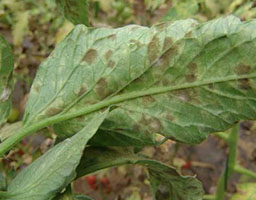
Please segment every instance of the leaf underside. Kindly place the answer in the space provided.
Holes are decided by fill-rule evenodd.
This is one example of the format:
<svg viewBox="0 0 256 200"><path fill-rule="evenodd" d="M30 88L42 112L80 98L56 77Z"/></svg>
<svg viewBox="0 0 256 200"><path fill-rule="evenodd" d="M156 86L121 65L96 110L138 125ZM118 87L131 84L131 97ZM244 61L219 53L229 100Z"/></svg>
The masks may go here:
<svg viewBox="0 0 256 200"><path fill-rule="evenodd" d="M77 168L77 178L88 174L105 168L127 164L136 164L148 167L153 194L156 200L198 200L202 199L204 192L201 184L195 177L183 176L177 173L175 169L169 166L157 161L148 159L142 156L136 155L130 152L126 149L119 148L113 149L114 148L96 147L90 147L85 149L84 154L78 167Z"/></svg>
<svg viewBox="0 0 256 200"><path fill-rule="evenodd" d="M4 123L9 115L11 108L11 101L10 99L13 88L12 69L13 71L14 63L13 56L11 47L10 46L3 36L0 33L0 126Z"/></svg>
<svg viewBox="0 0 256 200"><path fill-rule="evenodd" d="M190 19L158 24L149 28L136 25L131 25L116 29L102 28L87 28L82 25L77 25L74 29L54 51L46 61L42 63L33 84L27 105L23 124L28 126L41 120L69 116L74 119L65 121L54 125L55 132L61 137L65 138L80 130L98 112L108 106L115 105L115 109L112 110L95 136L90 142L91 145L116 146L142 146L155 144L155 132L166 137L180 142L193 144L202 142L210 133L226 130L239 120L250 119L256 119L256 61L256 31L256 20L242 22L234 16L230 16L200 24Z"/></svg>
<svg viewBox="0 0 256 200"><path fill-rule="evenodd" d="M8 191L6 195L10 197L4 199L8 200L29 200L50 200L54 198L56 194L68 185L76 176L75 170L79 163L83 153L83 151L87 142L95 133L102 122L105 118L108 111L106 111L98 115L94 118L90 120L88 124L79 132L73 136L56 145L42 156L27 167L18 174L10 183L8 187ZM1 200L1 193L0 198Z"/></svg>

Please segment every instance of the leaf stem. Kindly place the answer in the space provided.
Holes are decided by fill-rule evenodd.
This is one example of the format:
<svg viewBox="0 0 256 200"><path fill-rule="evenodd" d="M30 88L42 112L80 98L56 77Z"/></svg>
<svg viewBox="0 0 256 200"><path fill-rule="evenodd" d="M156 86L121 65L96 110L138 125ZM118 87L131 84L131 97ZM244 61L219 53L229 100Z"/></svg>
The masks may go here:
<svg viewBox="0 0 256 200"><path fill-rule="evenodd" d="M241 174L251 177L255 179L256 179L256 173L239 165L240 164L236 164L234 168L234 171Z"/></svg>
<svg viewBox="0 0 256 200"><path fill-rule="evenodd" d="M215 196L210 194L206 195L204 195L203 199L206 200L214 200L215 198Z"/></svg>
<svg viewBox="0 0 256 200"><path fill-rule="evenodd" d="M234 171L235 165L236 165L237 151L238 133L239 127L239 123L232 128L227 138L226 135L223 137L223 133L219 135L222 135L220 136L226 139L224 140L227 141L229 148L229 153L227 161L227 165L225 170L222 174L220 179L218 183L215 200L224 200L225 198L225 193L227 185L228 180L231 176Z"/></svg>
<svg viewBox="0 0 256 200"><path fill-rule="evenodd" d="M256 78L255 74L250 75L231 76L208 80L200 81L192 83L187 83L182 85L178 85L166 87L159 87L151 88L147 90L143 91L139 91L118 95L95 104L86 107L75 112L72 112L60 115L56 115L52 117L43 120L36 123L32 122L27 122L24 127L21 128L16 134L9 138L4 141L0 146L0 158L15 145L21 141L25 137L43 128L56 123L77 117L96 111L108 106L123 102L124 101L133 99L144 96L157 94L174 91L175 90L179 90L189 88L198 87L206 85L213 83L217 83L230 81L234 81L239 79L250 78ZM32 125L26 125L32 123Z"/></svg>
<svg viewBox="0 0 256 200"><path fill-rule="evenodd" d="M217 132L213 134L215 135L227 142L229 137L227 133L223 132Z"/></svg>

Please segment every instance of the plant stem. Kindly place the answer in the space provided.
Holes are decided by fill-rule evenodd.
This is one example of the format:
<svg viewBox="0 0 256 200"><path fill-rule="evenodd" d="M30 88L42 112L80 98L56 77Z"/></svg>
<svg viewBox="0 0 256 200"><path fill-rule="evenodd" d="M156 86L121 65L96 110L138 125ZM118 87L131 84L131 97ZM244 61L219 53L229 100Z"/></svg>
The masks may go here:
<svg viewBox="0 0 256 200"><path fill-rule="evenodd" d="M224 133L220 134L221 136L221 137L225 138L225 141L227 141L229 148L229 153L227 162L227 166L225 170L222 174L217 187L216 195L215 200L224 200L225 196L225 193L228 180L231 176L234 171L236 163L237 151L238 132L239 128L239 124L236 124L231 130L227 138L226 135L223 137Z"/></svg>
<svg viewBox="0 0 256 200"><path fill-rule="evenodd" d="M213 134L215 135L227 142L229 137L229 135L227 133L223 132L217 132Z"/></svg>
<svg viewBox="0 0 256 200"><path fill-rule="evenodd" d="M220 178L218 183L217 188L215 199L216 200L224 200L225 194L225 178L226 174L225 176L226 169L222 174Z"/></svg>
<svg viewBox="0 0 256 200"><path fill-rule="evenodd" d="M214 200L215 198L215 196L213 195L204 195L203 199L206 200Z"/></svg>
<svg viewBox="0 0 256 200"><path fill-rule="evenodd" d="M256 179L256 173L239 165L240 164L236 164L234 168L234 171L241 174L251 177Z"/></svg>

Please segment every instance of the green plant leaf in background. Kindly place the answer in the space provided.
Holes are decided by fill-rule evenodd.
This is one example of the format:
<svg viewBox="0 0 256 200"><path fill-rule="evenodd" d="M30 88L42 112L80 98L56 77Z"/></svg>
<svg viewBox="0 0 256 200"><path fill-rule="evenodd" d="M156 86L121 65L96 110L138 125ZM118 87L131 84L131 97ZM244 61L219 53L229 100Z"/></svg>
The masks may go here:
<svg viewBox="0 0 256 200"><path fill-rule="evenodd" d="M89 26L88 11L88 0L56 0L56 3L58 8L65 17L67 19L76 25L77 24L83 24L87 26Z"/></svg>
<svg viewBox="0 0 256 200"><path fill-rule="evenodd" d="M7 182L5 177L4 177L2 173L0 173L0 191L2 191L6 190L7 186Z"/></svg>
<svg viewBox="0 0 256 200"><path fill-rule="evenodd" d="M152 186L153 194L156 200L198 200L202 199L204 193L202 187L201 183L194 177L185 176L181 176L175 169L169 166L157 161L148 159L144 157L136 155L130 152L126 149L118 148L104 148L90 147L85 149L84 154L78 167L77 168L77 173L78 177L80 177L99 170L110 167L128 164L136 164L148 167L148 169Z"/></svg>
<svg viewBox="0 0 256 200"><path fill-rule="evenodd" d="M191 18L195 16L195 14L197 14L199 10L199 4L198 0L174 0L173 2L172 0L172 5L170 9L167 12L162 19L162 21L172 21L182 19Z"/></svg>
<svg viewBox="0 0 256 200"><path fill-rule="evenodd" d="M86 196L82 195L75 195L73 194L71 185L69 185L66 189L64 193L63 194L59 194L52 200L94 200Z"/></svg>
<svg viewBox="0 0 256 200"><path fill-rule="evenodd" d="M152 11L156 9L161 5L165 3L165 0L144 0L145 6L146 4L146 9L148 10L152 10Z"/></svg>
<svg viewBox="0 0 256 200"><path fill-rule="evenodd" d="M22 122L19 121L19 122L14 123L10 124L6 123L0 130L0 141L4 141L6 138L10 137L18 131L22 126Z"/></svg>
<svg viewBox="0 0 256 200"><path fill-rule="evenodd" d="M0 33L0 126L6 121L10 113L11 109L11 95L13 88L13 83L12 72L14 65L14 60L11 47L10 46L3 36Z"/></svg>
<svg viewBox="0 0 256 200"><path fill-rule="evenodd" d="M255 200L256 198L256 183L244 183L239 185L238 186L238 191L235 195L234 194L230 200Z"/></svg>
<svg viewBox="0 0 256 200"><path fill-rule="evenodd" d="M58 144L51 149L42 156L27 167L13 179L10 183L8 187L8 192L4 193L5 200L25 200L29 199L34 200L50 200L54 198L56 194L68 185L76 176L75 170L79 163L84 149L87 142L95 133L102 122L105 118L108 112L108 110L102 113L101 113L94 118L79 132L72 137ZM1 198L1 192L0 194L0 200Z"/></svg>
<svg viewBox="0 0 256 200"><path fill-rule="evenodd" d="M27 33L29 29L29 11L20 11L15 14L15 23L14 23L12 28L13 42L14 45L17 46L21 45L24 39L24 37Z"/></svg>

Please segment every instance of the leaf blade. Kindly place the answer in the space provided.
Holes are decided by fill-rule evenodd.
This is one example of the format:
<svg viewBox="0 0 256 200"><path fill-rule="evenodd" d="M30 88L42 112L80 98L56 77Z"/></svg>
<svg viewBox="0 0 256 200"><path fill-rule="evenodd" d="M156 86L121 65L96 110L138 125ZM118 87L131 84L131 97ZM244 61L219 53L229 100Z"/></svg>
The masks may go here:
<svg viewBox="0 0 256 200"><path fill-rule="evenodd" d="M72 137L60 143L55 146L34 162L26 168L11 181L8 188L8 192L11 197L7 200L18 199L26 199L47 200L51 199L59 192L71 182L75 177L75 170L79 162L82 155L83 150L87 142L93 135L97 130L100 125L106 116L109 111L105 111L105 112L92 119L85 128Z"/></svg>
<svg viewBox="0 0 256 200"><path fill-rule="evenodd" d="M69 119L83 115L79 120L75 119L55 125L56 132L67 133L67 135L82 127L90 112L98 111L107 106L114 105L118 107L112 111L98 133L107 132L106 137L116 137L115 142L104 144L99 144L99 140L95 141L98 145L118 145L118 140L123 141L122 146L129 138L128 146L135 141L141 146L155 143L152 133L160 133L165 137L185 143L198 143L205 139L210 133L228 129L238 120L256 118L255 97L255 54L254 50L256 36L254 32L255 21L241 22L237 17L229 16L198 25L194 20L184 20L173 22L162 23L149 28L133 25L117 29L89 29L79 26L73 31L42 66L34 82L26 111L24 124L53 116L59 119ZM58 79L53 78L64 69L66 74ZM41 91L37 91L37 84L42 85ZM50 81L55 87L47 87ZM107 48L101 48L104 44ZM39 80L46 76L45 80Z"/></svg>
<svg viewBox="0 0 256 200"><path fill-rule="evenodd" d="M14 65L14 60L11 47L10 46L3 36L0 33L0 126L5 122L6 122L8 116L9 116L11 108L11 102L10 100L13 88L13 82L12 73Z"/></svg>
<svg viewBox="0 0 256 200"><path fill-rule="evenodd" d="M136 155L130 152L126 149L118 148L114 149L108 148L90 147L85 149L84 153L85 152L77 169L78 177L80 177L99 170L111 167L123 165L128 164L136 164L144 166L148 168L152 185L153 193L156 199L177 200L197 200L202 199L203 191L201 183L193 177L186 176L182 176L173 168L160 162L153 160L148 159L142 156Z"/></svg>

